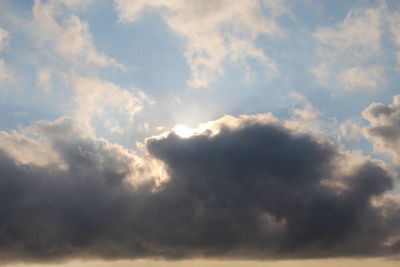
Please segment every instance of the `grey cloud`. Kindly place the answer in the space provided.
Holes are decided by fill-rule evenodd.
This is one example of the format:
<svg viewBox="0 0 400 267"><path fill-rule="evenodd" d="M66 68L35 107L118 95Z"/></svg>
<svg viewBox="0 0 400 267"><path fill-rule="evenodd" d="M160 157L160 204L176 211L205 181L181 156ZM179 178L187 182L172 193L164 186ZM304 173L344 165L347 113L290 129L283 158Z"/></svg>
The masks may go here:
<svg viewBox="0 0 400 267"><path fill-rule="evenodd" d="M400 215L398 202L383 195L392 185L392 179L379 162L344 153L322 138L292 130L275 121L263 121L256 117L226 118L218 122L219 132L206 131L188 138L182 138L173 133L147 140L148 158L140 158L115 145L95 137L74 121L63 119L53 122L41 122L33 128L43 142L47 142L63 161L63 165L53 164L42 166L21 163L6 153L0 153L0 257L4 260L47 260L76 257L127 258L159 257L172 258L206 257L231 258L280 258L389 255L397 252L400 245L398 241ZM146 165L151 158L156 158L165 164L169 179L157 188ZM140 182L132 182L131 177L143 177Z"/></svg>
<svg viewBox="0 0 400 267"><path fill-rule="evenodd" d="M38 130L47 140L64 161L66 168L62 169L52 165L42 167L29 164L18 164L6 154L1 153L0 160L0 182L1 199L0 208L1 212L0 227L0 254L2 259L10 257L16 259L20 258L35 259L58 258L74 254L85 254L87 250L93 250L105 240L115 238L121 235L118 230L129 215L128 210L124 210L132 190L123 183L125 177L129 174L131 161L126 157L115 147L100 139L96 140L87 136L69 120L61 120L55 123L43 123L38 126Z"/></svg>
<svg viewBox="0 0 400 267"><path fill-rule="evenodd" d="M385 235L375 237L368 232L373 228L381 229L382 220L378 210L369 205L371 198L380 195L392 186L392 182L386 171L372 161L365 160L343 176L336 173L337 168L344 168L338 162L339 157L345 157L330 143L318 140L309 135L295 133L277 124L256 124L246 124L241 128L235 129L223 128L218 135L211 137L206 134L183 139L175 135L148 143L148 148L152 154L168 164L171 180L160 194L166 194L165 201L178 210L183 205L182 210L176 211L176 216L183 216L182 221L194 220L194 224L185 224L179 227L181 232L194 234L197 245L204 249L229 249L244 248L247 253L256 253L259 258L267 254L274 256L285 255L289 257L295 255L300 257L308 255L321 256L371 253L380 251L379 244ZM164 210L163 221L169 221L170 215L168 208ZM328 186L329 182L342 182L344 189L339 186ZM354 245L361 238L367 238L370 242ZM227 245L220 248L221 242Z"/></svg>

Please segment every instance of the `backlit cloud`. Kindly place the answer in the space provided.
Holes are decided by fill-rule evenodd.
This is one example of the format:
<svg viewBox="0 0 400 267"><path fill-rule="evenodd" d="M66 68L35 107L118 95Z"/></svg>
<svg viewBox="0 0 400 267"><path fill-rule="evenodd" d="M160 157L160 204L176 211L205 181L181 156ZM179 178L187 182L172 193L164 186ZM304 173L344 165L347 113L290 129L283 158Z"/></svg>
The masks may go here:
<svg viewBox="0 0 400 267"><path fill-rule="evenodd" d="M400 97L398 92L400 80L400 4L391 0L375 1L199 0L48 0L14 1L0 0L0 264L60 264L87 260L90 264L109 259L112 266L121 260L142 260L133 264L145 265L155 260L186 260L180 265L193 264L197 261L219 260L223 266L237 259L268 264L271 259L327 259L333 264L337 258L371 259L389 259L400 255L400 201L398 184L400 157Z"/></svg>
<svg viewBox="0 0 400 267"><path fill-rule="evenodd" d="M135 116L143 107L143 103L149 102L146 95L138 90L136 96L131 92L120 87L113 83L94 78L86 78L80 77L73 80L73 84L76 94L75 101L76 105L73 112L77 118L89 122L93 119L97 118L102 120L106 119L118 122L132 123Z"/></svg>
<svg viewBox="0 0 400 267"><path fill-rule="evenodd" d="M67 118L51 122L41 121L29 130L36 135L35 140L17 133L1 135L12 148L7 145L1 149L0 166L1 195L0 216L2 224L0 252L2 260L43 260L80 257L121 258L163 257L170 258L214 257L241 258L286 258L393 254L398 251L400 228L400 206L396 197L385 196L385 192L392 187L393 181L381 162L340 151L323 137L304 133L285 127L283 123L267 114L235 118L228 116L207 124L209 128L190 136L183 138L172 132L146 140L146 154L141 157L104 139L95 137L89 126ZM33 161L26 157L31 148L37 153L52 153L62 164L55 164L51 161ZM43 142L47 148L41 150L34 148L37 142ZM158 172L153 168L151 164L160 164Z"/></svg>

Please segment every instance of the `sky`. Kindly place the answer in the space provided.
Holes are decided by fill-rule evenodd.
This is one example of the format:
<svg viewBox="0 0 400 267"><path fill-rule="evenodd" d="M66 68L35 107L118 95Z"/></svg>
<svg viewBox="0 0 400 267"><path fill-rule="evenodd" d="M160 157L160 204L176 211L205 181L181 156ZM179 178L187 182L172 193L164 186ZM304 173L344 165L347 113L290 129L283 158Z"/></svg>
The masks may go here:
<svg viewBox="0 0 400 267"><path fill-rule="evenodd" d="M400 2L396 0L319 1L315 0L36 0L0 0L0 265L9 266L198 266L318 266L397 266L400 252Z"/></svg>

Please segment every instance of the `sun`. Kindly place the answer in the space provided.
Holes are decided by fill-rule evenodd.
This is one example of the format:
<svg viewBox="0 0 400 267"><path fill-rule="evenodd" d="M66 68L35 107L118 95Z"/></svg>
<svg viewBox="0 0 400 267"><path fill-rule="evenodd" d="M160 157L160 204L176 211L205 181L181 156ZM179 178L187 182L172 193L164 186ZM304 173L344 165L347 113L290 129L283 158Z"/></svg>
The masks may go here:
<svg viewBox="0 0 400 267"><path fill-rule="evenodd" d="M194 130L187 127L181 124L177 124L173 129L173 132L182 138L187 138L193 135L194 134Z"/></svg>

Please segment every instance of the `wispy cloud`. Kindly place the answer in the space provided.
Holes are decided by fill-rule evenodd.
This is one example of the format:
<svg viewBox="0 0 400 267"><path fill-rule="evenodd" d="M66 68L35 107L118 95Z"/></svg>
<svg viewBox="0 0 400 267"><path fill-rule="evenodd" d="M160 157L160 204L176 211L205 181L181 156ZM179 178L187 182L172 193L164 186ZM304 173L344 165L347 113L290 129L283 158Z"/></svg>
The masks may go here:
<svg viewBox="0 0 400 267"><path fill-rule="evenodd" d="M187 44L184 55L190 67L191 75L188 84L194 87L204 87L224 72L225 64L232 64L245 65L247 59L252 58L256 60L272 75L277 73L277 68L275 64L262 49L256 46L255 41L259 36L264 35L273 38L284 36L284 32L276 18L287 13L288 9L284 1L262 1L250 0L233 2L221 0L208 2L198 1L182 1L178 0L170 1L140 1L118 0L114 2L121 22L133 22L139 19L144 12L149 10L159 12L171 29L184 38ZM264 15L263 10L270 13L268 17Z"/></svg>
<svg viewBox="0 0 400 267"><path fill-rule="evenodd" d="M38 0L33 7L33 30L37 37L38 42L37 45L46 47L51 49L57 54L63 58L67 63L82 67L82 63L87 68L92 65L97 66L111 66L121 69L125 69L124 65L120 64L114 59L109 57L102 53L97 51L93 44L91 35L87 23L80 20L80 18L68 12L69 8L83 7L76 1L69 2L67 1L50 1L44 3Z"/></svg>
<svg viewBox="0 0 400 267"><path fill-rule="evenodd" d="M382 66L376 65L365 67L354 67L348 68L344 70L338 75L337 80L339 86L347 90L353 91L354 90L364 91L377 90L382 90L382 87L386 85L386 79L384 69Z"/></svg>
<svg viewBox="0 0 400 267"><path fill-rule="evenodd" d="M136 114L143 109L143 105L152 103L148 96L138 89L132 90L126 90L113 83L96 78L81 77L77 77L73 79L72 83L75 93L74 101L76 105L73 107L71 112L75 117L90 123L95 119L102 121L105 128L115 132L116 129L122 130L120 123L125 123L121 126L126 126L132 123Z"/></svg>
<svg viewBox="0 0 400 267"><path fill-rule="evenodd" d="M317 80L320 85L337 88L343 88L350 91L357 90L374 90L382 88L385 84L386 80L383 66L379 59L383 56L382 39L384 32L383 24L385 23L384 17L387 11L386 6L382 5L374 8L355 8L351 10L343 21L333 26L319 28L314 33L314 39L318 42L317 54L320 59L321 64L312 70Z"/></svg>

